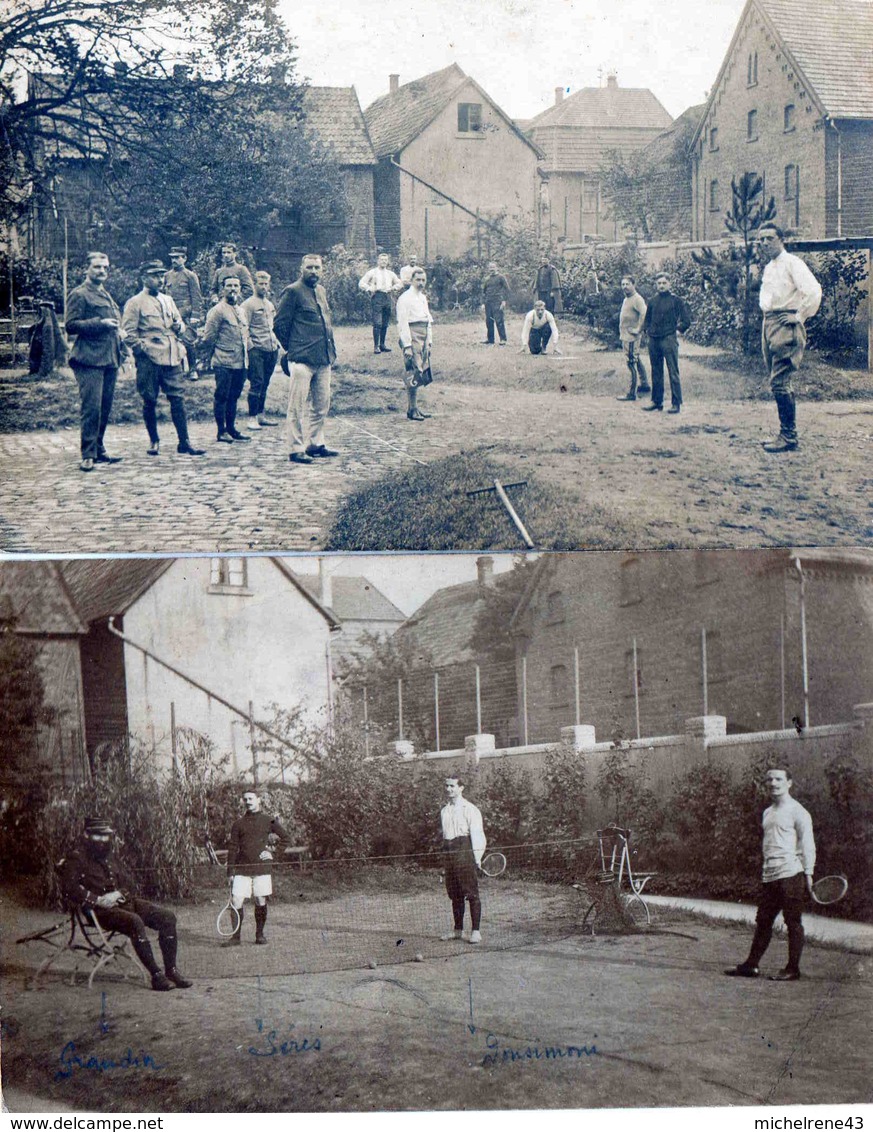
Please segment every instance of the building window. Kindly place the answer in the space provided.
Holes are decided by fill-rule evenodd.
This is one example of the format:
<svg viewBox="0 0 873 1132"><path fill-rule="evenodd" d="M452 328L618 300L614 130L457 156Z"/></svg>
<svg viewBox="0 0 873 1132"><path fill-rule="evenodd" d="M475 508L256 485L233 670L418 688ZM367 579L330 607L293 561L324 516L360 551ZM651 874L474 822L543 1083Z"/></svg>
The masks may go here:
<svg viewBox="0 0 873 1132"><path fill-rule="evenodd" d="M795 114L795 108L794 104L787 104L784 108L784 131L789 132L794 131L796 127Z"/></svg>
<svg viewBox="0 0 873 1132"><path fill-rule="evenodd" d="M547 595L547 624L551 624L562 623L565 619L564 601L563 594L559 591L553 591Z"/></svg>
<svg viewBox="0 0 873 1132"><path fill-rule="evenodd" d="M620 605L624 606L641 603L642 599L641 582L640 576L641 563L638 558L629 558L621 564L620 579Z"/></svg>
<svg viewBox="0 0 873 1132"><path fill-rule="evenodd" d="M246 558L212 558L210 569L210 592L248 592L247 567Z"/></svg>
<svg viewBox="0 0 873 1132"><path fill-rule="evenodd" d="M710 130L709 139L709 145L710 151L717 151L719 147L718 144L718 128L713 126Z"/></svg>
<svg viewBox="0 0 873 1132"><path fill-rule="evenodd" d="M477 132L481 131L482 125L482 106L478 103L458 103L458 132L462 133Z"/></svg>
<svg viewBox="0 0 873 1132"><path fill-rule="evenodd" d="M758 55L756 50L748 55L747 76L747 85L752 86L756 85L758 81Z"/></svg>
<svg viewBox="0 0 873 1132"><path fill-rule="evenodd" d="M711 211L718 211L720 206L719 201L719 184L718 180L713 180L710 182L709 201L709 206Z"/></svg>
<svg viewBox="0 0 873 1132"><path fill-rule="evenodd" d="M785 200L790 201L796 199L796 194L798 175L798 165L790 164L785 167L784 176L785 174Z"/></svg>
<svg viewBox="0 0 873 1132"><path fill-rule="evenodd" d="M625 656L626 688L625 695L633 698L636 693L642 694L643 690L642 672L641 665L641 652L638 647L636 651L636 672L634 669L634 650L631 648L626 651ZM636 676L636 686L633 682Z"/></svg>
<svg viewBox="0 0 873 1132"><path fill-rule="evenodd" d="M747 141L755 141L758 139L757 124L757 110L752 110L748 112L747 119Z"/></svg>
<svg viewBox="0 0 873 1132"><path fill-rule="evenodd" d="M553 665L550 670L550 702L553 707L564 706L569 702L569 690L567 674L567 669L565 665Z"/></svg>
<svg viewBox="0 0 873 1132"><path fill-rule="evenodd" d="M597 204L598 188L596 184L585 183L583 186L583 211L587 213L595 213L597 210Z"/></svg>

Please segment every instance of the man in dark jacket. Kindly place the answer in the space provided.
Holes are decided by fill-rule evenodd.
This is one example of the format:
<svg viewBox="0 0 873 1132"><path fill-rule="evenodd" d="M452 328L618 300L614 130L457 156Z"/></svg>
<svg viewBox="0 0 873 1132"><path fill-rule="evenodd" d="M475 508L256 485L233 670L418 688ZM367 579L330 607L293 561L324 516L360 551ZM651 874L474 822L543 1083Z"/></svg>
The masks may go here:
<svg viewBox="0 0 873 1132"><path fill-rule="evenodd" d="M506 277L498 271L497 265L493 262L488 264L488 273L483 282L483 297L484 301L482 307L486 322L486 344L495 344L494 332L496 327L499 338L500 345L506 345L505 311L507 301L510 295L509 287Z"/></svg>
<svg viewBox="0 0 873 1132"><path fill-rule="evenodd" d="M280 344L287 352L282 364L290 378L287 426L291 450L289 460L294 463L309 464L316 458L334 457L339 453L326 447L324 430L330 404L331 366L336 357L330 310L325 290L319 282L323 267L321 255L310 254L303 257L300 278L284 290L280 298L273 330ZM307 400L311 403L308 425L305 419Z"/></svg>
<svg viewBox="0 0 873 1132"><path fill-rule="evenodd" d="M203 299L199 278L196 273L186 267L187 247L175 246L170 249L169 257L172 267L165 273L164 288L175 303L183 320L191 332L196 331L203 323ZM185 342L189 365L188 376L190 380L197 381L199 376L193 335L187 338Z"/></svg>
<svg viewBox="0 0 873 1132"><path fill-rule="evenodd" d="M103 252L89 252L85 282L71 291L68 297L66 317L66 333L75 337L70 360L79 388L81 404L81 471L92 472L95 463L116 464L122 458L109 456L104 446L104 437L111 412L118 369L127 353L120 335L120 310L104 285L109 269L109 259Z"/></svg>
<svg viewBox="0 0 873 1132"><path fill-rule="evenodd" d="M534 299L543 301L547 310L553 315L563 312L562 289L560 277L557 269L551 262L547 254L543 254L540 265L533 283Z"/></svg>
<svg viewBox="0 0 873 1132"><path fill-rule="evenodd" d="M177 942L175 914L120 889L110 862L114 832L111 826L100 817L87 818L82 842L60 862L59 874L62 891L67 900L89 914L93 914L100 926L110 932L117 932L130 938L138 957L151 976L153 990L168 991L175 987L186 988L192 985L176 967ZM157 930L165 971L161 973L145 931L146 926Z"/></svg>
<svg viewBox="0 0 873 1132"><path fill-rule="evenodd" d="M659 411L663 410L664 382L663 368L666 360L669 375L672 403L669 412L676 414L680 412L682 400L678 358L678 347L677 332L684 333L690 325L691 320L684 302L670 292L669 276L660 272L656 277L657 291L648 306L642 331L648 334L652 379L652 403L643 407L643 411Z"/></svg>
<svg viewBox="0 0 873 1132"><path fill-rule="evenodd" d="M290 844L290 838L278 820L262 812L260 799L255 791L246 791L242 797L247 812L232 825L228 849L227 874L231 882L231 900L239 915L239 925L223 946L240 945L245 899L253 897L255 902L256 944L265 945L267 941L264 932L267 915L267 897L272 895L272 870L273 852L267 840L273 835L283 844Z"/></svg>

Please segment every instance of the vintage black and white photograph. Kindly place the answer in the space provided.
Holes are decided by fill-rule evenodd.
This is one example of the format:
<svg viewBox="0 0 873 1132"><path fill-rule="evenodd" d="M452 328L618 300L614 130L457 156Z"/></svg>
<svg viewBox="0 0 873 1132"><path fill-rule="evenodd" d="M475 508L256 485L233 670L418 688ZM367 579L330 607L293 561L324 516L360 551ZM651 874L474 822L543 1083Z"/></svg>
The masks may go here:
<svg viewBox="0 0 873 1132"><path fill-rule="evenodd" d="M780 549L768 551L427 556L124 558L0 563L0 694L3 706L3 1089L11 1111L256 1112L639 1108L861 1104L869 1101L873 704L873 551Z"/></svg>
<svg viewBox="0 0 873 1132"><path fill-rule="evenodd" d="M423 12L327 0L10 0L0 51L3 157L0 356L3 550L46 553L668 548L870 544L871 244L873 237L873 8L868 0L716 0L702 13L694 4L560 0L445 0Z"/></svg>

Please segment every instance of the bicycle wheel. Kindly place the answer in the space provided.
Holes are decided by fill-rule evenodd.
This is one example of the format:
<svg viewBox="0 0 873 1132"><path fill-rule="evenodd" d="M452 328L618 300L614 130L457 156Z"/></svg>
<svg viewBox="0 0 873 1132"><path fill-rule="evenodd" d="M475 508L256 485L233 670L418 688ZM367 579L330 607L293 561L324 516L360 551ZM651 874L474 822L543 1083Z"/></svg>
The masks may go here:
<svg viewBox="0 0 873 1132"><path fill-rule="evenodd" d="M624 911L630 918L635 928L642 930L648 927L651 921L649 907L646 901L636 893L622 895Z"/></svg>

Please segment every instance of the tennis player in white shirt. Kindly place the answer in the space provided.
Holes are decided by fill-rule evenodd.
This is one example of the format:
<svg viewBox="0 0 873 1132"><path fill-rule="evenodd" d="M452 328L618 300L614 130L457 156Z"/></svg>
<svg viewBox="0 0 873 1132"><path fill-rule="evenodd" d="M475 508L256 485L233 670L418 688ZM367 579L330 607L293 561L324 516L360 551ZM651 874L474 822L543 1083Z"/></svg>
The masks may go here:
<svg viewBox="0 0 873 1132"><path fill-rule="evenodd" d="M465 901L469 901L471 920L470 944L481 944L481 901L479 896L477 870L481 862L486 846L481 813L478 808L463 797L464 783L457 775L445 779L445 790L448 801L441 811L441 822L445 853L445 880L447 893L452 903L454 928L441 939L463 939L463 928Z"/></svg>
<svg viewBox="0 0 873 1132"><path fill-rule="evenodd" d="M399 340L404 356L404 381L407 392L408 403L407 418L412 421L426 420L431 415L422 412L417 403L418 390L432 381L431 366L432 326L433 321L424 289L426 284L426 273L423 268L416 267L411 275L410 287L397 299L397 317Z"/></svg>

